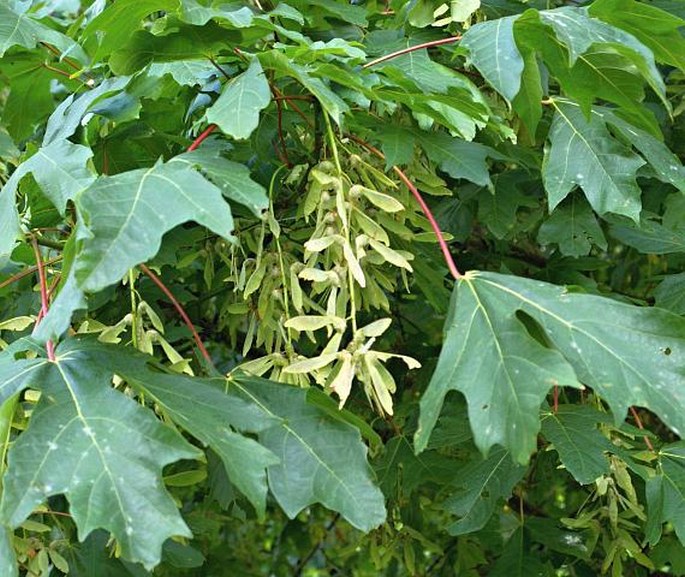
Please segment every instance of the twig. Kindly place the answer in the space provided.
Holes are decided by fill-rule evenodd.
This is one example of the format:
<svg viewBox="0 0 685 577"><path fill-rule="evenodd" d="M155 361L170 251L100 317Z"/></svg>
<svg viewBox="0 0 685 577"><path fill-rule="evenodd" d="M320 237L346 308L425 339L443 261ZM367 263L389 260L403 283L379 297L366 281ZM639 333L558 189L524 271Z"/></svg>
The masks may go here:
<svg viewBox="0 0 685 577"><path fill-rule="evenodd" d="M274 93L279 100L287 100L288 104L305 122L310 128L314 128L314 125L304 112L295 104L291 102L291 98L283 94L275 85L271 85L272 92Z"/></svg>
<svg viewBox="0 0 685 577"><path fill-rule="evenodd" d="M408 47L385 55L369 62L363 65L362 68L365 69L387 61L406 54L423 49L442 45L454 43L462 39L461 35L457 35L452 37L427 42Z"/></svg>
<svg viewBox="0 0 685 577"><path fill-rule="evenodd" d="M311 95L286 95L281 93L280 95L273 96L273 100L277 101L280 100L290 101L293 100L302 100L311 101L314 97Z"/></svg>
<svg viewBox="0 0 685 577"><path fill-rule="evenodd" d="M71 76L68 72L52 66L44 62L41 66L46 69L59 74L68 78L71 78Z"/></svg>
<svg viewBox="0 0 685 577"><path fill-rule="evenodd" d="M283 113L282 108L282 99L276 99L277 96L274 92L274 96L276 100L277 112L277 132L281 151L283 155L279 154L279 156L284 163L288 168L293 167L288 157L285 139L283 132L282 117ZM273 92L273 86L272 89Z"/></svg>
<svg viewBox="0 0 685 577"><path fill-rule="evenodd" d="M324 539L320 539L318 543L314 546L306 556L300 560L293 573L293 577L300 577L303 571L307 564L316 553L322 548L324 543ZM324 532L327 534L331 531L339 519L340 517L340 513L336 513L336 514L326 527Z"/></svg>
<svg viewBox="0 0 685 577"><path fill-rule="evenodd" d="M631 406L630 409L631 413L635 420L637 425L640 430L645 430L644 426L638 413L634 406ZM649 438L646 434L643 438L645 442L650 451L655 452L654 447Z"/></svg>
<svg viewBox="0 0 685 577"><path fill-rule="evenodd" d="M53 54L57 56L60 61L63 61L69 66L87 78L88 78L88 86L94 85L94 80L92 76L76 63L70 59L66 57L64 57L60 50L53 46L45 42L40 41L40 44Z"/></svg>
<svg viewBox="0 0 685 577"><path fill-rule="evenodd" d="M223 75L225 79L230 80L231 80L231 78L226 72L212 57L208 57L208 58L210 62L219 72L219 73Z"/></svg>
<svg viewBox="0 0 685 577"><path fill-rule="evenodd" d="M196 344L202 355L209 365L213 366L212 360L199 335L193 323L182 306L158 276L143 263L138 265L141 271L149 277L162 291L172 304L192 334Z"/></svg>
<svg viewBox="0 0 685 577"><path fill-rule="evenodd" d="M34 237L38 245L57 250L63 250L63 244L58 241L53 241L49 239L42 237Z"/></svg>
<svg viewBox="0 0 685 577"><path fill-rule="evenodd" d="M4 281L0 282L0 290L11 284L20 280L25 277L30 275L37 271L39 267L36 265L27 268L20 272L13 275ZM61 254L46 261L42 265L47 266L55 263L62 259Z"/></svg>
<svg viewBox="0 0 685 577"><path fill-rule="evenodd" d="M429 221L437 239L445 261L451 274L455 280L459 280L462 276L457 267L452 256L438 224L432 212L426 203L421 194L413 183L399 167L393 166L395 172L411 192L419 204L426 217ZM374 154L381 159L385 160L385 155L379 150L363 140L353 135L349 134L346 136Z"/></svg>
<svg viewBox="0 0 685 577"><path fill-rule="evenodd" d="M43 260L40 252L40 248L34 235L31 240L35 256L39 280L41 300L41 313L43 318L46 314L47 316L49 306L47 286ZM46 348L49 361L55 361L56 359L54 349L54 345L51 339L46 342ZM40 319L37 318L36 325L39 323Z"/></svg>

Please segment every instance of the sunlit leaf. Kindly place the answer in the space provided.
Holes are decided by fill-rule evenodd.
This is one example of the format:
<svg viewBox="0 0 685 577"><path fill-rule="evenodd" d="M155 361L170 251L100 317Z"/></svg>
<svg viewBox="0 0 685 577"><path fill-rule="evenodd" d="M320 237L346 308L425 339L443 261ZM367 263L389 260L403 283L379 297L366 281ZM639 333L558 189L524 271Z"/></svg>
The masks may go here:
<svg viewBox="0 0 685 577"><path fill-rule="evenodd" d="M576 186L581 187L593 209L601 215L609 212L624 215L637 221L641 209L640 190L636 181L636 172L645 163L627 147L611 137L604 123L593 117L588 121L578 107L564 101L555 104L556 112L549 136L551 145L545 159L543 177L549 200L550 209L554 209L571 191Z"/></svg>
<svg viewBox="0 0 685 577"><path fill-rule="evenodd" d="M159 248L163 234L175 226L189 220L195 220L227 239L231 239L233 223L230 209L223 199L220 190L189 167L170 163L124 173L110 177L102 177L78 196L77 203L88 231L83 237L83 245L75 264L77 278L81 287L89 291L98 290L117 281L133 266L154 256Z"/></svg>

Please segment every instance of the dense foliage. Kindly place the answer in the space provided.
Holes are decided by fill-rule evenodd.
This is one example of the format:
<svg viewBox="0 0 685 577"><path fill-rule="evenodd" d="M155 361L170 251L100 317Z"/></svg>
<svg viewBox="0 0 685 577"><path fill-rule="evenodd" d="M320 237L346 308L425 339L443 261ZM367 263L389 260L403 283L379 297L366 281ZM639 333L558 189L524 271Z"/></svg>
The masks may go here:
<svg viewBox="0 0 685 577"><path fill-rule="evenodd" d="M0 0L0 572L1 576L426 575L559 577L685 575L685 407L685 167L685 3L681 0L598 0L565 5L559 0L270 1L152 0Z"/></svg>

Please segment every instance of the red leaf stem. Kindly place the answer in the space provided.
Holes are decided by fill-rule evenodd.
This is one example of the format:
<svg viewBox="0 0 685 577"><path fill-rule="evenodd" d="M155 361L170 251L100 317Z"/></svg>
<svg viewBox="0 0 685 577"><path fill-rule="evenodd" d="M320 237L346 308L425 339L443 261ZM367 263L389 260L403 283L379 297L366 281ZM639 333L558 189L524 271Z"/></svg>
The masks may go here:
<svg viewBox="0 0 685 577"><path fill-rule="evenodd" d="M419 204L426 217L429 221L437 239L445 261L450 272L455 280L459 280L462 276L455 263L435 217L415 185L399 167L393 166L395 172L411 192ZM385 156L381 151L363 140L353 135L348 135L348 137L374 154L378 157L384 160Z"/></svg>
<svg viewBox="0 0 685 577"><path fill-rule="evenodd" d="M210 124L192 143L188 148L187 151L190 152L194 150L218 127L214 124Z"/></svg>
<svg viewBox="0 0 685 577"><path fill-rule="evenodd" d="M36 264L38 273L41 299L41 309L39 317L36 322L36 326L39 323L41 318L47 315L49 307L48 293L47 286L44 263L41 256L40 249L36 237L32 235L31 240L36 260ZM49 339L46 344L46 348L49 361L55 361L56 359L54 349L54 343Z"/></svg>
<svg viewBox="0 0 685 577"><path fill-rule="evenodd" d="M147 275L160 289L170 301L192 334L196 344L202 355L209 365L213 366L212 360L199 335L193 323L183 307L174 296L159 277L144 264L140 263L139 267L143 273Z"/></svg>
<svg viewBox="0 0 685 577"><path fill-rule="evenodd" d="M635 407L631 406L630 409L631 413L634 418L639 429L644 430L644 427L640 417ZM654 452L654 448L649 437L645 436L643 438L646 444L650 451Z"/></svg>
<svg viewBox="0 0 685 577"><path fill-rule="evenodd" d="M457 35L452 37L427 42L408 47L385 55L369 62L363 65L362 68L365 69L387 61L406 54L423 49L442 45L454 43L462 39L462 35Z"/></svg>

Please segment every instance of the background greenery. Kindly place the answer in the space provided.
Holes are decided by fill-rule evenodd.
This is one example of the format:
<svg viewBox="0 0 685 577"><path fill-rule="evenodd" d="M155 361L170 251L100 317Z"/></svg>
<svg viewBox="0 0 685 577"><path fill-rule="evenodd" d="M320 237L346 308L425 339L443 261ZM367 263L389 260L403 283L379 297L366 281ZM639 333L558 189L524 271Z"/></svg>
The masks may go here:
<svg viewBox="0 0 685 577"><path fill-rule="evenodd" d="M563 2L476 0L226 2L203 0L0 0L0 441L0 574L37 576L412 575L506 576L685 575L685 406L685 169L679 160L685 152L685 4L682 0Z"/></svg>

